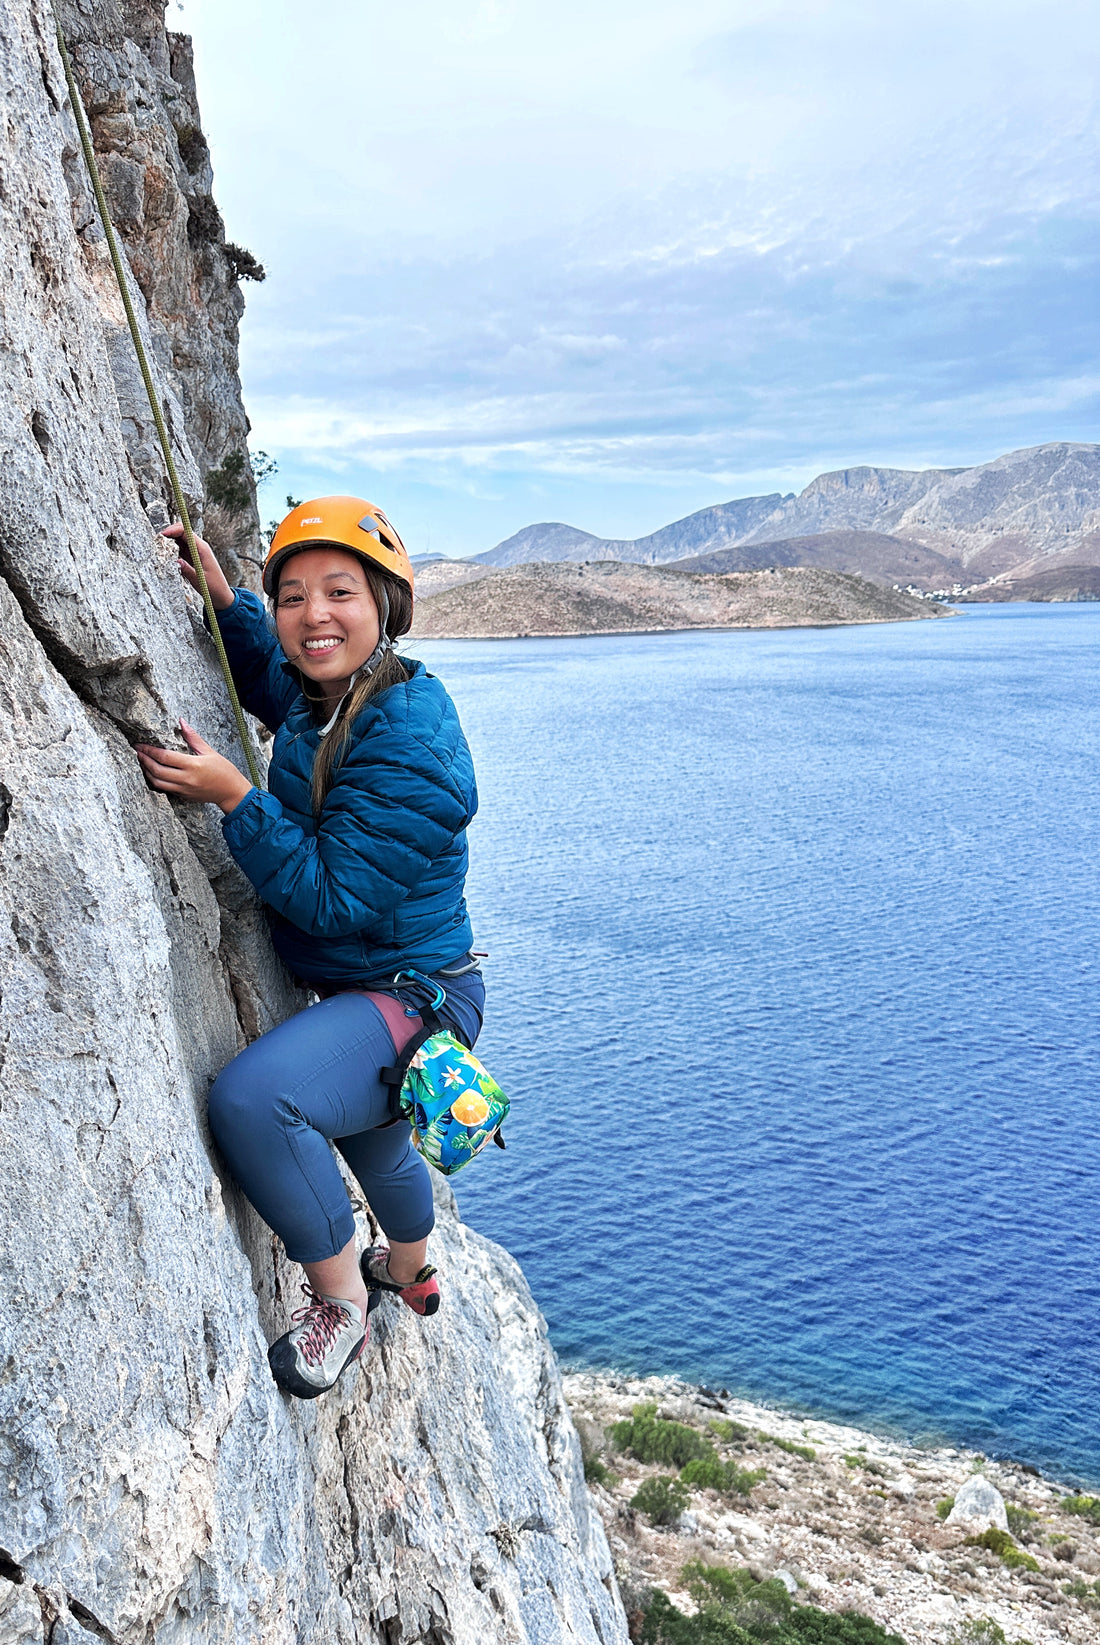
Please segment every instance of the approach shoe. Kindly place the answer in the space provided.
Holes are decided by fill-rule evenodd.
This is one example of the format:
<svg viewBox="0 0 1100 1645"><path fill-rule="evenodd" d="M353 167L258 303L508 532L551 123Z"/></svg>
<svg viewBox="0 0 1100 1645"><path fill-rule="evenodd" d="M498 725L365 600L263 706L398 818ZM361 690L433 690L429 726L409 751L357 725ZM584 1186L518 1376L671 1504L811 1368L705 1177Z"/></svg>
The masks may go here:
<svg viewBox="0 0 1100 1645"><path fill-rule="evenodd" d="M422 1316L432 1316L438 1311L441 1300L435 1267L425 1265L410 1283L400 1284L393 1280L388 1269L389 1249L384 1247L366 1249L360 1260L361 1275L370 1293L388 1292L396 1294L410 1309Z"/></svg>
<svg viewBox="0 0 1100 1645"><path fill-rule="evenodd" d="M293 1327L270 1346L268 1356L274 1380L282 1389L299 1398L312 1399L331 1389L348 1366L359 1357L368 1339L369 1324L356 1305L349 1301L316 1293L307 1283L302 1288L307 1304L292 1314ZM367 1315L372 1311L368 1301Z"/></svg>

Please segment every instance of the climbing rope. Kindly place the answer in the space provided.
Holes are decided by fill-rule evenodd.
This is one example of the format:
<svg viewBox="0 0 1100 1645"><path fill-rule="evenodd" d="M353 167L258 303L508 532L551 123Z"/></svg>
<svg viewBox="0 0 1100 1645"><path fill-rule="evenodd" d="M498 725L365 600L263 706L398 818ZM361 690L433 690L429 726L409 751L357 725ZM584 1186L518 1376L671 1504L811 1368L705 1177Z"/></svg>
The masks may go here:
<svg viewBox="0 0 1100 1645"><path fill-rule="evenodd" d="M60 22L54 9L57 42L83 151L139 365L159 438L178 516L183 526L188 552L200 586L209 628L215 645L236 720L240 740L252 782L258 789L262 784L239 699L236 691L171 448L167 428L146 355L101 180L82 101L77 89L72 65Z"/></svg>

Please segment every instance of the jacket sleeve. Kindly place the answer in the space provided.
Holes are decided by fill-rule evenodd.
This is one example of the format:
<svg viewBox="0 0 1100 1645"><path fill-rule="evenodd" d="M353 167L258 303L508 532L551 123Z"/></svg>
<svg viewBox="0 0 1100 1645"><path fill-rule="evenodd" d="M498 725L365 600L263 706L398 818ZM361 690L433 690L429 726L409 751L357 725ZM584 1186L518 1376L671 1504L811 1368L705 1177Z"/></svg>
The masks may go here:
<svg viewBox="0 0 1100 1645"><path fill-rule="evenodd" d="M275 795L253 789L224 820L223 827L229 850L264 901L299 929L311 936L338 937L369 929L394 910L468 822L477 801L469 801L460 769L449 767L423 742L384 722L347 746L320 817L316 835L309 834L285 812Z"/></svg>
<svg viewBox="0 0 1100 1645"><path fill-rule="evenodd" d="M285 656L274 633L263 603L251 590L239 588L234 591L234 603L217 614L219 630L224 643L233 679L243 706L273 732L279 728L300 692L294 681L284 672Z"/></svg>

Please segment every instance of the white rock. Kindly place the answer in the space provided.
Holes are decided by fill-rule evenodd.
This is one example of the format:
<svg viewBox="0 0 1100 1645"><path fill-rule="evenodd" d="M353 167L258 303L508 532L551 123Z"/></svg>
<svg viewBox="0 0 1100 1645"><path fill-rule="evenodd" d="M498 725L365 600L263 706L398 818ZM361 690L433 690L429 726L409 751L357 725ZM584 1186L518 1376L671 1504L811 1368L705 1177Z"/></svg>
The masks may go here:
<svg viewBox="0 0 1100 1645"><path fill-rule="evenodd" d="M906 1620L934 1625L949 1622L958 1616L960 1608L959 1603L951 1594L939 1593L918 1601L908 1611Z"/></svg>
<svg viewBox="0 0 1100 1645"><path fill-rule="evenodd" d="M722 1515L719 1524L722 1529L728 1533L754 1541L767 1541L767 1533L753 1520L747 1517L733 1513Z"/></svg>
<svg viewBox="0 0 1100 1645"><path fill-rule="evenodd" d="M782 1568L777 1570L773 1573L775 1578L782 1582L789 1594L794 1595L798 1592L799 1584L791 1572Z"/></svg>
<svg viewBox="0 0 1100 1645"><path fill-rule="evenodd" d="M42 1611L33 1589L25 1585L15 1585L0 1577L0 1638L4 1645L41 1645L44 1635L44 1627Z"/></svg>
<svg viewBox="0 0 1100 1645"><path fill-rule="evenodd" d="M974 1474L967 1479L957 1492L954 1503L945 1523L958 1526L972 1532L979 1532L991 1528L1008 1529L1007 1515L1003 1498L990 1481L980 1474Z"/></svg>

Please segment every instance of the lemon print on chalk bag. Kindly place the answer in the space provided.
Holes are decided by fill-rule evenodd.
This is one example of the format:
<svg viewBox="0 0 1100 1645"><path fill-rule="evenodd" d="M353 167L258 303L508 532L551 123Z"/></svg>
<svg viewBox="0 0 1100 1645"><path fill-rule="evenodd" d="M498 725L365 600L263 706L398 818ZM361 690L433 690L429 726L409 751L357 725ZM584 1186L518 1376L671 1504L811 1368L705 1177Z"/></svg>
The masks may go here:
<svg viewBox="0 0 1100 1645"><path fill-rule="evenodd" d="M461 1094L451 1106L450 1111L456 1121L465 1126L478 1126L489 1116L490 1105L484 1096L475 1089L468 1089Z"/></svg>

